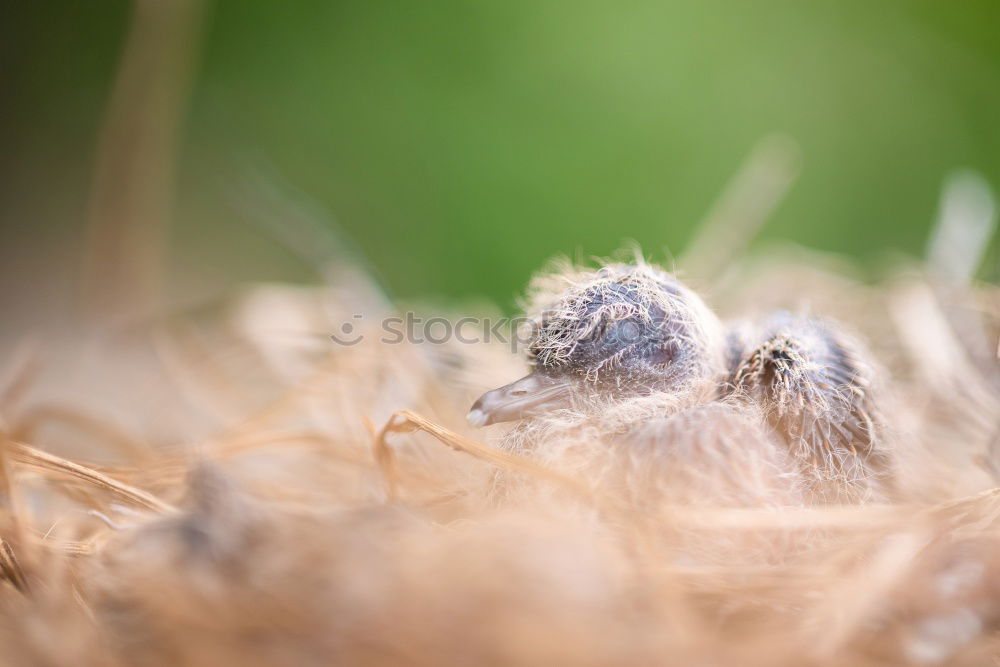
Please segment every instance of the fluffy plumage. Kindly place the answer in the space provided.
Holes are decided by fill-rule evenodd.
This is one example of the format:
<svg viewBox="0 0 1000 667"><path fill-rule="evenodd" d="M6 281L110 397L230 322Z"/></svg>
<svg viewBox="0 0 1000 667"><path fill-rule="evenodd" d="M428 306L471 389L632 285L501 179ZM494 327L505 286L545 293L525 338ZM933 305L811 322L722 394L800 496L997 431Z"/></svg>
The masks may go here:
<svg viewBox="0 0 1000 667"><path fill-rule="evenodd" d="M797 503L796 485L784 483L800 474L809 501L848 502L886 499L891 482L891 458L873 391L875 372L861 347L830 322L778 312L755 324L733 324L723 338L721 323L698 296L669 274L640 260L633 264L608 264L592 271L561 263L531 281L527 310L534 332L526 354L533 375L483 396L472 414L503 413L503 420L529 418L504 440L509 448L559 451L557 458L565 459L565 450L593 440L601 447L622 447L632 460L646 459L651 470L660 471L662 488L684 489L690 501L695 488L719 502ZM716 482L676 484L671 478L678 470ZM541 397L529 411L509 411L509 404L522 404L535 392ZM553 400L553 387L562 392Z"/></svg>

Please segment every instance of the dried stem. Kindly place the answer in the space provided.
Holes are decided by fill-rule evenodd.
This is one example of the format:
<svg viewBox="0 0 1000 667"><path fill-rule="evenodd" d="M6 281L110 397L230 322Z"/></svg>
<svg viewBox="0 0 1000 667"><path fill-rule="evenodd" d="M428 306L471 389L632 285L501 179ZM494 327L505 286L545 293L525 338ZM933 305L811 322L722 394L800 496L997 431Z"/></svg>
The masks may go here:
<svg viewBox="0 0 1000 667"><path fill-rule="evenodd" d="M404 433L419 430L429 433L439 441L457 451L465 453L507 470L527 474L554 484L587 501L595 502L596 498L593 490L576 480L549 469L521 456L500 451L455 433L418 414L408 410L402 410L393 414L378 433L375 442L376 452L390 449L386 440L388 433ZM390 451L388 461L394 464Z"/></svg>
<svg viewBox="0 0 1000 667"><path fill-rule="evenodd" d="M161 513L173 513L177 511L175 507L142 490L118 481L93 469L37 449L20 442L7 441L7 450L12 460L45 471L54 472L85 481L99 488L103 489L132 504Z"/></svg>

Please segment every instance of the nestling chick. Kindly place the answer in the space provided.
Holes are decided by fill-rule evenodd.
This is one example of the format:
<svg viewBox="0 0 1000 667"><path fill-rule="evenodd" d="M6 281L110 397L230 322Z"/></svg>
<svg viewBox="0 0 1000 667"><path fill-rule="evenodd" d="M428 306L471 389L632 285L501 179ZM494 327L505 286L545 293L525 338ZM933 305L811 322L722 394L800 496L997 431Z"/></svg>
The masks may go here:
<svg viewBox="0 0 1000 667"><path fill-rule="evenodd" d="M657 267L640 262L633 265L612 264L591 272L565 267L535 279L531 288L533 335L527 354L532 374L482 396L473 406L468 418L476 426L522 419L500 444L513 449L530 449L546 463L601 480L641 504L667 497L673 502L739 505L778 505L799 503L794 466L779 443L767 433L755 405L732 401L716 402L725 374L721 323L696 294Z"/></svg>
<svg viewBox="0 0 1000 667"><path fill-rule="evenodd" d="M727 344L730 369L729 386L736 395L753 402L760 407L770 427L787 445L791 454L803 469L817 500L836 502L884 499L891 490L891 457L886 445L885 428L873 395L875 372L860 344L852 340L833 323L779 311L757 325L738 324L731 329Z"/></svg>

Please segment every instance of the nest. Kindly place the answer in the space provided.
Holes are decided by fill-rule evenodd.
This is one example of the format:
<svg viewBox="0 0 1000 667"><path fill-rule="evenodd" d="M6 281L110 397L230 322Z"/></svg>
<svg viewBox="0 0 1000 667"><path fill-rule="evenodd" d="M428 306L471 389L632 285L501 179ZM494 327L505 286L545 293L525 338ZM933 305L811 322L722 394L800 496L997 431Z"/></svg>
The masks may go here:
<svg viewBox="0 0 1000 667"><path fill-rule="evenodd" d="M800 285L817 311L855 325L892 377L883 410L892 417L902 493L894 503L769 507L712 504L709 479L695 504L680 494L646 494L657 483L615 484L605 466L590 466L580 451L535 453L498 448L503 432L476 432L464 424L463 413L476 393L523 374L523 362L498 345L385 345L372 321L358 345L336 346L323 339L275 334L275 321L334 331L351 311L337 290L271 286L252 289L233 305L197 314L179 314L117 338L99 337L70 352L101 371L45 364L47 352L69 343L51 335L11 356L0 395L5 430L0 457L0 631L4 664L543 664L985 664L1000 654L1000 459L1000 387L995 360L1000 292L992 286L970 284L948 290L911 269L866 287L808 258L751 260L712 288L712 300L731 315L796 303L804 295L775 285ZM757 467L744 456L726 466L699 468L701 478L722 473L751 488ZM518 481L518 494L497 494L500 476Z"/></svg>

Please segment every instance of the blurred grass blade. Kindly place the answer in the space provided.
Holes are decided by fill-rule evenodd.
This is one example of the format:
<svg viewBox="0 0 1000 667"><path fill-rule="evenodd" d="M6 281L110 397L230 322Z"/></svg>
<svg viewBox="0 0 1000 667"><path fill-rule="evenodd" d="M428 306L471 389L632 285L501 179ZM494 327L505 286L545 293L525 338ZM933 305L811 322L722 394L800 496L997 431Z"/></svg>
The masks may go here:
<svg viewBox="0 0 1000 667"><path fill-rule="evenodd" d="M977 172L970 170L960 170L947 177L941 198L936 222L928 243L927 254L931 269L937 274L963 284L969 282L977 272L996 227L997 217L996 198L988 182Z"/></svg>
<svg viewBox="0 0 1000 667"><path fill-rule="evenodd" d="M797 143L786 135L773 133L760 140L697 228L694 238L681 258L679 264L686 274L703 279L716 276L741 255L783 199L800 173L801 165L801 152Z"/></svg>
<svg viewBox="0 0 1000 667"><path fill-rule="evenodd" d="M188 95L203 7L203 0L137 0L98 143L90 204L82 283L84 312L93 321L115 320L156 312L162 299L165 266L166 240L173 186L178 131Z"/></svg>

